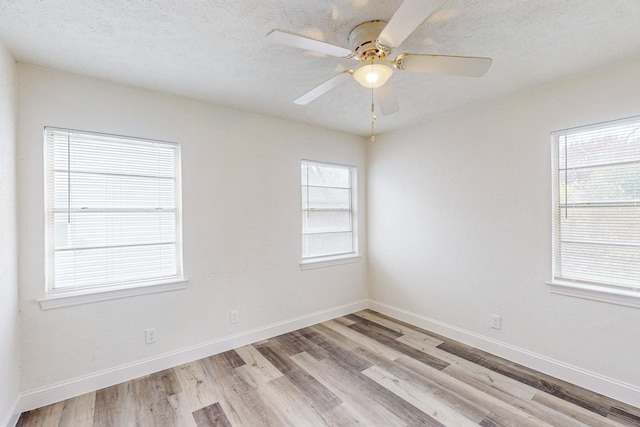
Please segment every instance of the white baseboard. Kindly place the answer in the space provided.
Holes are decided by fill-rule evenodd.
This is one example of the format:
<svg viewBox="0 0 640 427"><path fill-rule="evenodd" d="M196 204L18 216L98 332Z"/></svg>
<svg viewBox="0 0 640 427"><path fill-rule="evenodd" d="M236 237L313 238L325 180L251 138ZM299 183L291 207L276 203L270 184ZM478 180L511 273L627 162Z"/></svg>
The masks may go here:
<svg viewBox="0 0 640 427"><path fill-rule="evenodd" d="M9 410L7 415L0 421L0 426L15 427L18 421L21 411L18 410L20 400L19 396Z"/></svg>
<svg viewBox="0 0 640 427"><path fill-rule="evenodd" d="M13 427L17 423L20 413L143 376L226 351L368 308L397 319L439 334L563 380L640 408L640 387L626 383L502 342L405 310L375 301L370 300L357 302L313 313L240 333L202 344L196 345L135 362L21 393L19 398L14 405L15 409L4 420L6 426Z"/></svg>
<svg viewBox="0 0 640 427"><path fill-rule="evenodd" d="M239 347L306 327L338 317L356 312L367 308L367 300L349 304L320 311L229 336L206 343L192 346L102 371L21 393L17 408L19 413L71 398L86 393L97 390L200 359Z"/></svg>
<svg viewBox="0 0 640 427"><path fill-rule="evenodd" d="M386 315L455 340L554 377L612 398L636 407L640 407L640 387L601 375L530 351L447 324L406 310L375 301L369 300L368 308Z"/></svg>

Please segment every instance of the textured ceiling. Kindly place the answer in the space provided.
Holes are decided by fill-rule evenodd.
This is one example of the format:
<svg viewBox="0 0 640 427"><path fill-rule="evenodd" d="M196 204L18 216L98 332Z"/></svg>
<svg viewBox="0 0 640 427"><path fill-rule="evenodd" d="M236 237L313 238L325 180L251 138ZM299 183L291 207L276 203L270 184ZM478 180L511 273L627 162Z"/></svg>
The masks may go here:
<svg viewBox="0 0 640 427"><path fill-rule="evenodd" d="M265 37L272 29L282 29L345 47L350 30L361 22L377 19L389 20L400 4L401 0L136 0L0 0L0 38L19 61L207 101L214 103L361 135L370 133L370 92L352 80L305 106L294 105L293 100L340 71L356 68L356 61L323 56L269 42ZM392 81L400 106L399 112L389 116L378 115L376 126L378 133L417 123L436 113L483 102L523 89L616 63L640 58L640 0L442 0L441 6L392 53L408 52L491 57L494 63L483 78L474 78L395 72Z"/></svg>

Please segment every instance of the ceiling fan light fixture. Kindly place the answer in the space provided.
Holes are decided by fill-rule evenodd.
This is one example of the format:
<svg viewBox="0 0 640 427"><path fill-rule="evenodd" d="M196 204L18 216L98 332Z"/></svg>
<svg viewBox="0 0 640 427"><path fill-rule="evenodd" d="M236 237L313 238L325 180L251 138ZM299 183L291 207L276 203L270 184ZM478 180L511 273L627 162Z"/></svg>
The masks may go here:
<svg viewBox="0 0 640 427"><path fill-rule="evenodd" d="M354 79L361 85L367 88L377 88L384 85L386 83L393 73L393 69L383 61L374 61L373 62L365 63L355 70L353 74Z"/></svg>

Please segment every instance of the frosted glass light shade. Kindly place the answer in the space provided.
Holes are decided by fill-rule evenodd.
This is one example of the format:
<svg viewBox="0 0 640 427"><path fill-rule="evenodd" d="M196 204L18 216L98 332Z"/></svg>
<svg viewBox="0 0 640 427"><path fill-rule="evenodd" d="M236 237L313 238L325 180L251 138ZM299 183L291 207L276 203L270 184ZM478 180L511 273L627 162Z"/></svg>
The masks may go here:
<svg viewBox="0 0 640 427"><path fill-rule="evenodd" d="M378 88L386 83L393 73L393 71L391 67L383 62L374 62L372 63L366 63L359 67L353 74L354 79L363 86L367 88Z"/></svg>

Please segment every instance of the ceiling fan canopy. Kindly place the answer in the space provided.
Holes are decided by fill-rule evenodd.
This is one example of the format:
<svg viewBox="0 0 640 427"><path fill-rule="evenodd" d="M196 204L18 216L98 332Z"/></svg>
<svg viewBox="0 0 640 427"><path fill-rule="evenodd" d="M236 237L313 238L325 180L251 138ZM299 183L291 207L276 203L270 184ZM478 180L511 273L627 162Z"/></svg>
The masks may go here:
<svg viewBox="0 0 640 427"><path fill-rule="evenodd" d="M473 77L480 77L486 73L492 62L491 58L459 56L401 53L392 61L387 59L391 52L405 40L423 21L435 11L440 4L440 0L404 0L389 21L377 20L364 22L353 28L348 37L350 49L276 29L271 31L267 36L272 42L293 47L321 53L331 56L360 61L361 65L354 70L346 70L332 77L295 100L296 104L305 105L344 83L352 77L363 86L374 90L383 115L387 115L399 111L398 103L390 82L394 70L424 73L446 74Z"/></svg>

